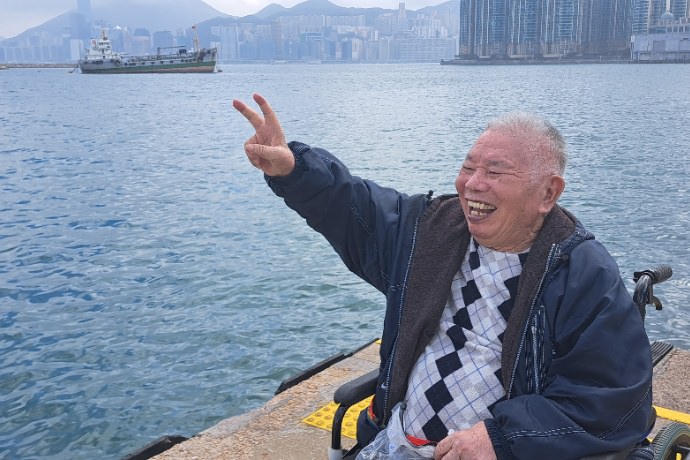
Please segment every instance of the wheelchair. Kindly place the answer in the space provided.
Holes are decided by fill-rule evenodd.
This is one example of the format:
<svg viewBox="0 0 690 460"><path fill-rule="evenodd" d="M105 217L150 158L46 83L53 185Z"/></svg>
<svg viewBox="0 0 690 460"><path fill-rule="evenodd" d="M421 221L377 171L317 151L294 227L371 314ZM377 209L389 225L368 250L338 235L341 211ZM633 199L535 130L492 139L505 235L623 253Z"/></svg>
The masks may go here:
<svg viewBox="0 0 690 460"><path fill-rule="evenodd" d="M365 398L374 394L377 383L379 371L376 369L340 386L335 392L333 399L338 406L333 418L331 436L331 445L329 451L329 460L355 459L353 455L343 456L346 452L342 449L341 438L343 420L348 409ZM651 442L654 453L654 460L690 460L690 429L687 425L674 421L662 428ZM672 268L667 265L661 265L653 268L634 273L633 280L635 284L633 299L644 322L647 306L654 306L656 310L662 310L662 303L653 293L653 286L669 279L672 275ZM652 346L653 364L655 365L672 349L672 345L662 342L654 342ZM586 457L580 460L626 460L631 450ZM653 409L649 427L653 427L656 421L656 414Z"/></svg>

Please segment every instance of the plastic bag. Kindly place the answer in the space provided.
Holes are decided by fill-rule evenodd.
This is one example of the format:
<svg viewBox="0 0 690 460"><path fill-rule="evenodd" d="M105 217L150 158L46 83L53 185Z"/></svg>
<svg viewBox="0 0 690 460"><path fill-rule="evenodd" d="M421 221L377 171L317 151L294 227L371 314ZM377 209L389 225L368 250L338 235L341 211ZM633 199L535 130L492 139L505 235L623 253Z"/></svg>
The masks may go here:
<svg viewBox="0 0 690 460"><path fill-rule="evenodd" d="M433 446L425 446L417 447L413 445L408 441L403 429L402 424L401 404L399 402L393 409L389 425L385 429L378 433L374 440L360 451L355 460L409 460L432 459L435 447Z"/></svg>

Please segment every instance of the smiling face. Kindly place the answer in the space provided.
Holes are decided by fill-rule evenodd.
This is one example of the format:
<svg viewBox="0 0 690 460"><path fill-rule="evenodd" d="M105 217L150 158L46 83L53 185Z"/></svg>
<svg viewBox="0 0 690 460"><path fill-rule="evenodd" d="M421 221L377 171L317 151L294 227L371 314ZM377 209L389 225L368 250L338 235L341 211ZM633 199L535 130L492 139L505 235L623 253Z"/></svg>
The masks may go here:
<svg viewBox="0 0 690 460"><path fill-rule="evenodd" d="M468 222L470 232L479 243L486 247L505 252L519 252L529 248L543 224L544 217L554 206L564 187L564 181L558 174L550 173L539 165L530 151L530 145L525 137L520 138L489 129L480 136L468 154L455 181L462 208Z"/></svg>

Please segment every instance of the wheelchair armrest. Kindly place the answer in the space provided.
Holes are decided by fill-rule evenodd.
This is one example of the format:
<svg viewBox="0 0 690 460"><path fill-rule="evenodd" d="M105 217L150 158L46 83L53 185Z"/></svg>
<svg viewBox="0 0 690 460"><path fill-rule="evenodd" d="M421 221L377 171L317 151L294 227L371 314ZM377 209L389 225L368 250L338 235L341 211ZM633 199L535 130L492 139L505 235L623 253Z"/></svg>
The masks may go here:
<svg viewBox="0 0 690 460"><path fill-rule="evenodd" d="M333 401L339 405L335 412L332 424L331 443L331 447L329 450L329 460L335 460L342 459L341 440L342 425L344 417L349 407L357 403L367 397L374 394L380 370L376 369L342 385L335 391Z"/></svg>
<svg viewBox="0 0 690 460"><path fill-rule="evenodd" d="M351 406L365 398L374 394L376 387L379 374L379 370L375 369L351 381L344 384L337 389L334 394L334 402L344 406Z"/></svg>

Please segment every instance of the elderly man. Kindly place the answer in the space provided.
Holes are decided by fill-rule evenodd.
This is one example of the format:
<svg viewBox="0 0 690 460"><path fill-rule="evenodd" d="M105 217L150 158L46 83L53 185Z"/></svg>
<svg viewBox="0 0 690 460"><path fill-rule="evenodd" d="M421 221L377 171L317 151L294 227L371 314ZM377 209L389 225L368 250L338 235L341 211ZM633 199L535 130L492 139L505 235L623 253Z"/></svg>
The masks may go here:
<svg viewBox="0 0 690 460"><path fill-rule="evenodd" d="M256 132L244 145L250 162L263 171L270 188L330 242L349 269L386 295L387 305L380 355L380 376L372 405L358 417L358 449L368 445L417 451L437 459L575 459L612 452L629 451L643 440L650 427L652 369L650 348L639 313L625 287L614 260L574 216L556 204L564 188L565 144L559 132L549 123L531 114L515 113L494 119L468 152L455 182L457 194L432 199L431 194L409 196L351 175L344 165L327 151L296 142L286 143L281 125L264 97L253 95L262 115L236 99L232 104L251 124ZM404 433L399 446L390 446L392 430ZM365 458L379 458L370 451Z"/></svg>

